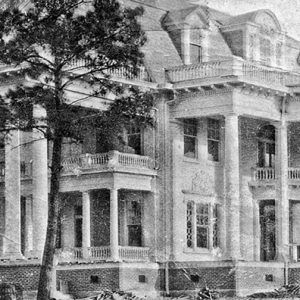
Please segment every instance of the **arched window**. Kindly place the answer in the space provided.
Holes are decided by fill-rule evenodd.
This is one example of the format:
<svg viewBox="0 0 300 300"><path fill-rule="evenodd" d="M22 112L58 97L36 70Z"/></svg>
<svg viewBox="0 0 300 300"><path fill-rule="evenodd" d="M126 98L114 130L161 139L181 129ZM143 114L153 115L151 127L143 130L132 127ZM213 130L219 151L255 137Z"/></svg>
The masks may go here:
<svg viewBox="0 0 300 300"><path fill-rule="evenodd" d="M272 125L264 125L259 131L257 135L258 139L258 167L272 167L272 169L275 165L275 127Z"/></svg>

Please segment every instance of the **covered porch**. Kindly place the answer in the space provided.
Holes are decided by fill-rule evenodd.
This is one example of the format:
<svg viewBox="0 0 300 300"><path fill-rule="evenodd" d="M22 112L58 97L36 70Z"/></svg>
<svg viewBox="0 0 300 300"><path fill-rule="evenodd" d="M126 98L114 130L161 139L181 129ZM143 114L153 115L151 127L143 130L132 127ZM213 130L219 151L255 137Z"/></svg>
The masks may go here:
<svg viewBox="0 0 300 300"><path fill-rule="evenodd" d="M81 192L70 192L62 194L62 205L58 234L56 256L58 263L102 262L133 261L149 261L151 256L154 256L155 250L153 247L155 238L155 225L154 194L148 191L137 191L121 189L100 189Z"/></svg>

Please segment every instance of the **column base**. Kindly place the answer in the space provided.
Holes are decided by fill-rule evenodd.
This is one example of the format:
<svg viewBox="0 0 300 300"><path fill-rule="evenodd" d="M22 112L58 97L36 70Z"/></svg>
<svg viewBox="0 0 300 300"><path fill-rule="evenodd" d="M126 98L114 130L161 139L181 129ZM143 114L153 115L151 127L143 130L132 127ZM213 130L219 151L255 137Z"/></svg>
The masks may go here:
<svg viewBox="0 0 300 300"><path fill-rule="evenodd" d="M42 259L43 254L43 250L31 250L33 251L29 251L27 257L31 259Z"/></svg>

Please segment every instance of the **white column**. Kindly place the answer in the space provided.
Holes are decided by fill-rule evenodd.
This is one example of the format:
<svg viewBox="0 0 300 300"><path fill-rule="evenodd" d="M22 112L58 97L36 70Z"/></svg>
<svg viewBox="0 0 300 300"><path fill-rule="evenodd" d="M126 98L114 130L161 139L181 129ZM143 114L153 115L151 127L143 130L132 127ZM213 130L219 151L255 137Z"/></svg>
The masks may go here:
<svg viewBox="0 0 300 300"><path fill-rule="evenodd" d="M33 179L32 183L33 193L33 251L32 255L38 257L42 257L46 235L48 212L48 183L47 140L42 132L36 129L33 129L32 136L32 152L33 156L32 175ZM39 106L35 106L33 110L33 115L39 124L44 125L43 119L45 116L45 110Z"/></svg>
<svg viewBox="0 0 300 300"><path fill-rule="evenodd" d="M227 215L227 224L228 228L227 241L227 252L228 258L235 260L240 259L240 190L239 186L240 182L239 177L239 133L238 116L234 114L230 114L225 117L225 188Z"/></svg>
<svg viewBox="0 0 300 300"><path fill-rule="evenodd" d="M90 192L85 190L82 194L82 212L83 216L82 231L82 237L83 255L86 259L87 258L89 253L88 249L91 245L91 223L90 204Z"/></svg>
<svg viewBox="0 0 300 300"><path fill-rule="evenodd" d="M26 217L25 240L25 256L29 256L33 249L33 233L32 214L32 198L31 196L27 196L26 199L26 207L25 211Z"/></svg>
<svg viewBox="0 0 300 300"><path fill-rule="evenodd" d="M260 222L259 217L260 219L259 212L259 204L257 200L253 201L253 240L254 250L253 257L254 261L260 261Z"/></svg>
<svg viewBox="0 0 300 300"><path fill-rule="evenodd" d="M114 188L110 190L110 240L111 258L114 262L119 260L119 255L118 234L118 189Z"/></svg>
<svg viewBox="0 0 300 300"><path fill-rule="evenodd" d="M21 252L21 205L20 201L21 197L20 168L20 134L19 130L11 130L5 141L5 234L3 238L3 256L6 257L15 258L22 257Z"/></svg>
<svg viewBox="0 0 300 300"><path fill-rule="evenodd" d="M281 261L285 261L288 257L289 249L288 250L289 238L289 210L288 187L288 153L287 130L287 123L284 117L283 117L279 126L277 129L277 159L276 172L278 180L276 208L275 213L276 220L277 238L276 236L277 244L277 260Z"/></svg>

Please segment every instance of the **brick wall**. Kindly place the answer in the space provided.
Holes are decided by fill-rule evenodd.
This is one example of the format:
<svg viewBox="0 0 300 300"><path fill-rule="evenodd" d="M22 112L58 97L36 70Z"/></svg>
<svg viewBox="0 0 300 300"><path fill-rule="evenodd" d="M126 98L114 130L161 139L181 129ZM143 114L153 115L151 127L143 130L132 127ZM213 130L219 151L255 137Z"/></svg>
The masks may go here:
<svg viewBox="0 0 300 300"><path fill-rule="evenodd" d="M59 280L64 280L62 281L68 282L69 293L75 296L80 296L84 294L84 292L95 291L99 291L104 289L115 290L119 289L119 268L94 268L92 269L75 269L57 270L57 286ZM98 276L98 283L91 283L91 276Z"/></svg>
<svg viewBox="0 0 300 300"><path fill-rule="evenodd" d="M227 266L225 267L206 267L184 268L171 268L169 271L169 275L170 291L174 291L183 290L181 291L189 290L193 290L205 287L207 285L211 289L216 289L231 292L235 289L235 273L231 266ZM190 277L194 275L199 276L198 282L193 282Z"/></svg>
<svg viewBox="0 0 300 300"><path fill-rule="evenodd" d="M265 263L262 262L258 263L245 263L249 265L236 266L236 292L238 296L246 296L253 293L258 292L262 292L271 291L284 285L284 269L282 263Z"/></svg>
<svg viewBox="0 0 300 300"><path fill-rule="evenodd" d="M106 246L110 244L110 206L109 199L110 195L108 190L101 190L97 191L94 191L92 195L91 219L92 228L91 231L91 242L92 246Z"/></svg>
<svg viewBox="0 0 300 300"><path fill-rule="evenodd" d="M288 276L288 280L289 284L300 284L300 268L289 268Z"/></svg>
<svg viewBox="0 0 300 300"><path fill-rule="evenodd" d="M16 285L16 288L25 291L37 290L38 285L39 271L40 266L39 265L35 265L31 264L33 265L5 265L0 266L0 283L8 283Z"/></svg>

